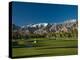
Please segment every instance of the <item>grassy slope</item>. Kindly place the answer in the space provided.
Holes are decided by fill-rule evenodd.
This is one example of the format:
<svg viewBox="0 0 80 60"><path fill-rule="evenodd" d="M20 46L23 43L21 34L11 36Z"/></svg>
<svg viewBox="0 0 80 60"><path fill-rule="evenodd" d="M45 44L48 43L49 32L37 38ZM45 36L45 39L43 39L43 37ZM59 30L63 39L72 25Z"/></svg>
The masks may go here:
<svg viewBox="0 0 80 60"><path fill-rule="evenodd" d="M43 56L46 55L44 56L54 55L52 56L59 55L73 55L77 54L77 43L78 45L77 40L45 40L38 43L38 44L42 45L42 47L38 47L26 48L12 48L13 53L13 57L24 56Z"/></svg>

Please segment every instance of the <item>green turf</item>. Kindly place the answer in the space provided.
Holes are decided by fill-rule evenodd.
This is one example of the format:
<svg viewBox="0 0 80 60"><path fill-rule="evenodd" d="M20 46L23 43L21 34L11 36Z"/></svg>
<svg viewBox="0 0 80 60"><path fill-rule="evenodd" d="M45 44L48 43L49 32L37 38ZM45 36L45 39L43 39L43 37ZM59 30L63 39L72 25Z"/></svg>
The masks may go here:
<svg viewBox="0 0 80 60"><path fill-rule="evenodd" d="M40 49L30 48L13 48L13 57L26 56L26 57L29 56L41 55L42 54L47 56L48 55L54 55L52 56L61 55L73 55L77 54L77 48L60 48L48 49L42 49L38 50Z"/></svg>
<svg viewBox="0 0 80 60"><path fill-rule="evenodd" d="M47 40L49 39L45 40L42 40L42 42L39 38L38 42L39 41L36 45L39 45L39 47L35 47L27 48L26 47L22 48L12 48L12 55L13 57L26 56L26 57L29 56L56 56L59 55L57 56L64 55L75 55L79 52L77 52L78 48L77 50L78 40ZM34 45L34 44L33 43L33 45Z"/></svg>

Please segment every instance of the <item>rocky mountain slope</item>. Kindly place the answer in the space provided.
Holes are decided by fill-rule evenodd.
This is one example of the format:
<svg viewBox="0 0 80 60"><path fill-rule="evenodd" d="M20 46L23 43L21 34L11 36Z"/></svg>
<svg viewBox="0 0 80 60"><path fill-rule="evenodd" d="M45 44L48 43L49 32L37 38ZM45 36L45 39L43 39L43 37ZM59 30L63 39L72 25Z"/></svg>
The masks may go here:
<svg viewBox="0 0 80 60"><path fill-rule="evenodd" d="M17 25L13 24L13 31L17 31L24 32L30 34L28 33L40 34L52 32L69 32L74 29L76 29L77 31L78 27L78 21L74 19L73 20L69 20L59 23L42 23L32 24L21 26L15 26Z"/></svg>

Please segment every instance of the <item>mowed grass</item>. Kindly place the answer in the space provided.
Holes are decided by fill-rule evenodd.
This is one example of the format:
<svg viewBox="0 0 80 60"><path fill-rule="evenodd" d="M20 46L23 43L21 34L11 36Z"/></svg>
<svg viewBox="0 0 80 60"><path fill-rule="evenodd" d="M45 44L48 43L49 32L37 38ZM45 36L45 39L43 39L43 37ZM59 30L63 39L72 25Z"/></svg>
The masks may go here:
<svg viewBox="0 0 80 60"><path fill-rule="evenodd" d="M26 48L28 47L20 48L12 48L12 56L15 57L25 57L23 56L28 57L41 56L55 56L68 55L75 55L78 53L77 49L78 51L77 45L78 47L78 40L42 40L44 41L40 41L36 44L39 45L40 45L40 47L36 47Z"/></svg>

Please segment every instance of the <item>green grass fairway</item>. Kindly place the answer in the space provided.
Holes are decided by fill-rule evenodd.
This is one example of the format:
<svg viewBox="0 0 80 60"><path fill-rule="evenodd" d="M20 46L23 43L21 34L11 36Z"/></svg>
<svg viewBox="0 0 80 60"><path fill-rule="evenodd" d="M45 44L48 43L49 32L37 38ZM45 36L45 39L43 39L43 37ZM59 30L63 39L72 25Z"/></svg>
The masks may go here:
<svg viewBox="0 0 80 60"><path fill-rule="evenodd" d="M24 56L28 57L41 56L55 56L68 55L74 55L78 54L78 50L77 52L78 48L77 49L78 44L78 40L45 40L41 41L38 41L40 42L36 44L40 45L40 47L36 47L26 48L28 47L20 48L12 48L12 56L15 57L24 57Z"/></svg>

